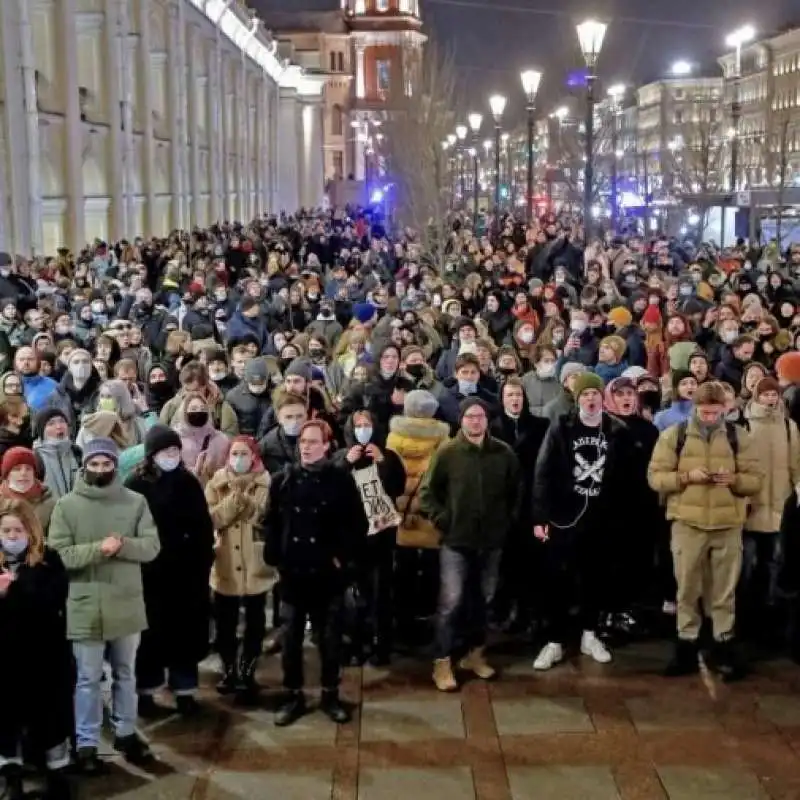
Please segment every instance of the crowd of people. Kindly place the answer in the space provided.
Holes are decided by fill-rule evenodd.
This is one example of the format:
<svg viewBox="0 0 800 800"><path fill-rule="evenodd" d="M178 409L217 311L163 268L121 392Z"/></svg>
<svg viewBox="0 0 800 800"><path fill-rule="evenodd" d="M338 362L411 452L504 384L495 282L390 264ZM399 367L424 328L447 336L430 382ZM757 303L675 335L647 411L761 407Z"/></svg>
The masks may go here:
<svg viewBox="0 0 800 800"><path fill-rule="evenodd" d="M494 631L536 647L533 670L552 669L576 644L581 655L604 665L631 638L661 634L675 638L666 676L696 673L701 658L727 681L745 676L749 647L783 649L800 659L798 529L800 508L800 247L697 245L661 235L588 236L573 219L550 214L526 224L508 214L488 217L482 231L454 213L448 239L431 247L428 233L397 229L365 209L346 208L266 217L158 238L93 244L80 252L0 266L0 679L9 687L0 714L0 768L10 800L21 798L27 764L44 769L51 799L70 797L72 769L91 776L105 767L98 753L108 667L114 747L130 762L144 766L154 757L136 722L169 713L197 714L198 666L213 649L219 657L218 693L245 704L259 701L258 663L279 656L284 680L274 724L289 726L305 713L304 640L312 637L321 662L321 711L337 723L348 723L352 709L338 691L343 664L388 666L400 647L433 659L433 681L440 691L456 691L465 673L491 680L486 637Z"/></svg>

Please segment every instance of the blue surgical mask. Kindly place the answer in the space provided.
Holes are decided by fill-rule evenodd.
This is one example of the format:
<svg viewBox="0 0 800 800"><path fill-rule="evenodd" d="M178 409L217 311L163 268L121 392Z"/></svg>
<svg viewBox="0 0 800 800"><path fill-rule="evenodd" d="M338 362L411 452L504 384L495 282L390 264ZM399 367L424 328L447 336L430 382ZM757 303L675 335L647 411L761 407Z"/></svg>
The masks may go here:
<svg viewBox="0 0 800 800"><path fill-rule="evenodd" d="M281 427L285 435L291 437L295 437L299 436L302 423L295 421L289 421L287 422L281 422Z"/></svg>
<svg viewBox="0 0 800 800"><path fill-rule="evenodd" d="M459 393L463 395L469 395L477 393L477 383L473 381L469 381L460 379L458 381Z"/></svg>
<svg viewBox="0 0 800 800"><path fill-rule="evenodd" d="M359 444L363 446L370 442L373 434L373 427L358 427L354 429L354 435Z"/></svg>
<svg viewBox="0 0 800 800"><path fill-rule="evenodd" d="M248 456L232 456L229 462L232 471L238 474L242 474L247 473L250 469L252 461Z"/></svg>
<svg viewBox="0 0 800 800"><path fill-rule="evenodd" d="M27 536L22 536L13 540L5 538L0 539L0 550L12 557L17 558L25 552L29 545L29 540Z"/></svg>
<svg viewBox="0 0 800 800"><path fill-rule="evenodd" d="M156 454L153 459L155 464L164 472L170 472L175 470L181 462L180 456L175 457L162 455L164 454Z"/></svg>

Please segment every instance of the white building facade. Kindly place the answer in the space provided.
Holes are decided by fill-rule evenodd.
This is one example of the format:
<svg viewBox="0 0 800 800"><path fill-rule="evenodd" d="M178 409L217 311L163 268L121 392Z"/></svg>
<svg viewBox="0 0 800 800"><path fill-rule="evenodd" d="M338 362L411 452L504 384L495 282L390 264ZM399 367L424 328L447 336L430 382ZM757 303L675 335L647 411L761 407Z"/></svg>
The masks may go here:
<svg viewBox="0 0 800 800"><path fill-rule="evenodd" d="M0 250L22 254L51 255L62 245L76 250L96 238L110 241L156 235L225 220L247 221L261 214L321 205L324 192L321 80L280 58L269 33L235 0L1 0L0 5L0 194Z"/></svg>

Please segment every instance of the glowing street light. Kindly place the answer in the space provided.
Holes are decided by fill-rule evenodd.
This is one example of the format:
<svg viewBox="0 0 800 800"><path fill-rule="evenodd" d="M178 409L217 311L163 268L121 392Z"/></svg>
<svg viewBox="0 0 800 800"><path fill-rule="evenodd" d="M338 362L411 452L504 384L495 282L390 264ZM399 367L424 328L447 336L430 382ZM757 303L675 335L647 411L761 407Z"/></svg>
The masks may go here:
<svg viewBox="0 0 800 800"><path fill-rule="evenodd" d="M505 96L496 93L489 98L489 104L495 123L495 183L494 202L496 213L499 213L500 203L500 158L501 124L502 116L506 106L507 100ZM488 158L489 151L488 147L486 153Z"/></svg>
<svg viewBox="0 0 800 800"><path fill-rule="evenodd" d="M535 103L542 77L542 73L534 69L527 69L520 74L522 86L526 97L527 127L527 194L526 198L527 220L531 221L533 214L533 178Z"/></svg>
<svg viewBox="0 0 800 800"><path fill-rule="evenodd" d="M671 68L671 74L676 77L679 77L691 75L693 71L693 67L691 63L685 60L679 60L674 62Z"/></svg>

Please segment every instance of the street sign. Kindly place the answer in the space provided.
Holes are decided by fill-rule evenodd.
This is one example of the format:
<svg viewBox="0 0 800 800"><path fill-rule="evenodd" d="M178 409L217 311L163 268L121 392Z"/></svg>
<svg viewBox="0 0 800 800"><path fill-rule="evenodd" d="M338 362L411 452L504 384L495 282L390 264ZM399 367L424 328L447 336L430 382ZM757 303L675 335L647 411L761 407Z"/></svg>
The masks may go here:
<svg viewBox="0 0 800 800"><path fill-rule="evenodd" d="M737 191L735 195L735 204L740 207L749 207L751 204L751 193L748 189L743 191Z"/></svg>

